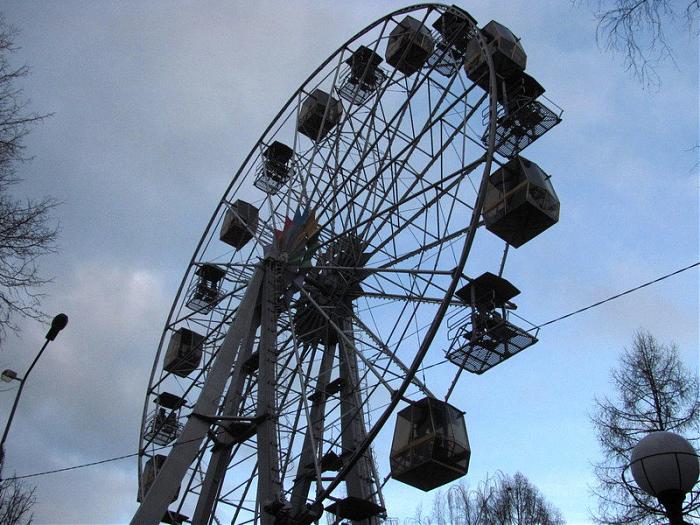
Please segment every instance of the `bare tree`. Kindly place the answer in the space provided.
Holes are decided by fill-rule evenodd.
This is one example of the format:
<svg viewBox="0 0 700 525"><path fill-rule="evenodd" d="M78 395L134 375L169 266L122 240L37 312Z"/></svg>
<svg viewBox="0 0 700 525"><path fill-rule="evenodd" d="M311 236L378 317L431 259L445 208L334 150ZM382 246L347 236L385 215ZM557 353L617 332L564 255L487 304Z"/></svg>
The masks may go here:
<svg viewBox="0 0 700 525"><path fill-rule="evenodd" d="M0 338L9 330L17 331L17 318L26 317L43 320L45 316L39 307L42 294L38 290L48 281L38 272L37 261L41 256L55 251L57 228L52 222L51 213L57 202L49 197L38 200L16 198L10 191L20 180L17 174L18 167L26 161L24 139L34 125L49 116L28 112L28 103L17 84L29 71L27 65L13 66L11 56L17 49L13 42L17 30L8 25L0 13Z"/></svg>
<svg viewBox="0 0 700 525"><path fill-rule="evenodd" d="M638 79L647 85L659 85L661 80L655 68L662 62L674 59L674 53L667 36L681 28L697 33L697 21L700 10L700 0L595 0L595 15L598 22L597 35L598 42L608 49L623 54L625 67ZM588 5L594 0L584 0Z"/></svg>
<svg viewBox="0 0 700 525"><path fill-rule="evenodd" d="M466 525L489 525L487 520L488 516L488 506L492 493L490 478L486 478L476 489L472 489L464 483L461 483L451 486L447 493L447 510L451 524Z"/></svg>
<svg viewBox="0 0 700 525"><path fill-rule="evenodd" d="M429 517L418 510L412 524L430 525L440 525L448 523L452 525L563 525L564 522L559 511L550 504L536 487L520 472L512 476L501 474L488 478L473 489L462 483L451 486L447 493L437 492L433 499L432 513Z"/></svg>
<svg viewBox="0 0 700 525"><path fill-rule="evenodd" d="M4 463L0 457L0 524L5 525L27 525L31 523L33 516L31 510L35 502L35 489L26 485L25 483L13 476L4 480L2 474Z"/></svg>
<svg viewBox="0 0 700 525"><path fill-rule="evenodd" d="M643 436L654 431L672 431L693 440L698 438L700 410L697 378L687 370L679 358L676 345L661 344L647 331L640 331L635 334L632 346L623 352L618 367L613 370L611 376L616 395L613 399L606 397L595 400L595 408L591 417L604 458L594 466L598 484L592 489L598 500L598 510L593 517L597 523L612 525L653 525L663 518L664 512L653 499L623 480L622 474L628 464L632 449ZM691 501L698 498L697 491L691 495ZM691 513L689 517L700 518L700 515Z"/></svg>
<svg viewBox="0 0 700 525"><path fill-rule="evenodd" d="M538 489L522 473L516 472L513 476L501 475L496 478L493 483L493 492L489 501L486 506L488 515L486 522L492 525L562 525L564 522L559 511L547 501Z"/></svg>
<svg viewBox="0 0 700 525"><path fill-rule="evenodd" d="M0 523L4 525L29 525L32 521L33 516L31 510L35 502L35 491L33 487L29 487L15 478L11 478L0 481Z"/></svg>

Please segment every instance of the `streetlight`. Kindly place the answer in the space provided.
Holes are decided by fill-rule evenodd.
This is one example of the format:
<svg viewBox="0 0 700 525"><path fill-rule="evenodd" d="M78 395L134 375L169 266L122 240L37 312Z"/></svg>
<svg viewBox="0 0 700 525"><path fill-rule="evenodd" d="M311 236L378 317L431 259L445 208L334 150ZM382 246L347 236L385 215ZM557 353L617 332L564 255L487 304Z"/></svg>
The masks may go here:
<svg viewBox="0 0 700 525"><path fill-rule="evenodd" d="M46 340L38 353L32 362L23 378L18 377L15 371L7 369L2 372L1 379L6 382L17 380L20 384L16 394L14 402L0 442L0 467L4 462L4 446L22 391L28 377L50 341L54 340L60 331L64 329L68 323L68 319L67 315L60 313L54 317L49 330L45 336Z"/></svg>
<svg viewBox="0 0 700 525"><path fill-rule="evenodd" d="M4 382L11 382L12 380L16 380L20 381L20 379L18 379L17 374L14 370L9 369L5 369L0 377L0 379Z"/></svg>
<svg viewBox="0 0 700 525"><path fill-rule="evenodd" d="M652 496L656 497L665 509L671 525L684 525L682 504L687 494L697 482L700 473L697 454L692 445L682 437L670 432L661 431L650 433L640 441L633 450L630 463L630 467L633 477L640 489Z"/></svg>

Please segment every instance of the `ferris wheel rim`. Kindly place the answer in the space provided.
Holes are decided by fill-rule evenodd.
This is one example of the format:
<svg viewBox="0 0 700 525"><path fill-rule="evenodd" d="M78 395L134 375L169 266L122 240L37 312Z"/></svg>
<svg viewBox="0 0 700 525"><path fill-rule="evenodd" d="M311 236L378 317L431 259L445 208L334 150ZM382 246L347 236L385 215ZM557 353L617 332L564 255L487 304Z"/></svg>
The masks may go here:
<svg viewBox="0 0 700 525"><path fill-rule="evenodd" d="M445 4L425 3L399 9L375 21L349 39L324 61L302 84L292 95L257 140L235 174L224 193L224 198L220 199L195 249L172 305L165 328L162 332L149 383L149 387L144 404L139 445L139 477L142 471L143 444L143 434L146 424L151 387L154 381L165 340L176 308L185 290L190 271L195 265L197 256L209 235L218 215L227 203L225 197L230 194L236 183L243 174L244 169L284 112L293 105L306 86L327 66L352 43L373 29L399 15L421 9L435 10L450 8ZM468 251L463 248L459 269L455 269L448 291L444 296L440 308L441 314L435 317L430 329L430 341L421 345L422 358L418 360L418 353L412 366L413 372L402 382L401 393L390 408L385 411L386 417L380 426L372 426L379 432L390 416L414 377L423 358L444 317L445 312L467 259ZM482 183L489 170L494 156L495 114L495 81L491 77L489 94L490 104L489 142L483 161L485 165ZM332 486L324 491L317 501L323 501L336 486ZM365 449L368 448L376 435L365 440ZM490 76L495 76L493 65L489 56ZM475 205L472 216L479 216L480 211ZM336 476L336 485L342 481L342 474ZM353 467L349 464L344 471L348 471ZM471 227L470 231L475 233L477 227ZM361 453L354 454L356 460L360 457ZM470 242L465 240L465 247Z"/></svg>

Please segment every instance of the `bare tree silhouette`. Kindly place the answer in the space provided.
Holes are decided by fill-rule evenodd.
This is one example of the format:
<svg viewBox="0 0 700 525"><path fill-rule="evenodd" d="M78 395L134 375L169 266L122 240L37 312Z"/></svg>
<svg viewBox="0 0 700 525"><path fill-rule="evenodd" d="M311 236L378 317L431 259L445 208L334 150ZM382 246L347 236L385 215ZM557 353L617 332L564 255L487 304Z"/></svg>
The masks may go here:
<svg viewBox="0 0 700 525"><path fill-rule="evenodd" d="M598 499L598 510L593 517L598 523L612 525L634 524L639 525L654 525L663 519L664 511L655 501L633 485L623 482L622 473L628 464L632 450L639 440L650 432L663 430L674 432L692 440L697 439L700 420L700 401L698 397L698 379L681 363L675 344L663 345L652 335L644 330L635 334L632 346L623 352L618 367L612 370L611 378L617 395L612 399L606 397L595 400L595 408L591 417L603 454L603 459L594 466L598 483L592 490ZM697 500L699 495L696 489L690 496L690 502ZM691 510L687 517L700 518L696 510Z"/></svg>
<svg viewBox="0 0 700 525"><path fill-rule="evenodd" d="M665 60L674 60L674 54L667 35L682 29L697 34L697 23L700 10L700 0L582 0L586 4L595 6L595 15L598 22L597 38L600 45L623 56L626 69L647 86L660 86L661 80L656 67Z"/></svg>
<svg viewBox="0 0 700 525"><path fill-rule="evenodd" d="M17 331L17 319L23 316L46 321L46 317L40 308L41 288L48 281L39 273L37 262L41 256L55 251L55 243L58 230L51 217L51 212L58 204L55 199L48 197L37 200L17 198L11 191L20 180L17 174L19 165L28 160L25 151L24 139L34 125L48 116L40 114L28 112L29 101L25 99L17 83L30 72L27 65L15 66L11 63L11 56L17 49L13 42L17 33L0 14L0 338L9 330Z"/></svg>

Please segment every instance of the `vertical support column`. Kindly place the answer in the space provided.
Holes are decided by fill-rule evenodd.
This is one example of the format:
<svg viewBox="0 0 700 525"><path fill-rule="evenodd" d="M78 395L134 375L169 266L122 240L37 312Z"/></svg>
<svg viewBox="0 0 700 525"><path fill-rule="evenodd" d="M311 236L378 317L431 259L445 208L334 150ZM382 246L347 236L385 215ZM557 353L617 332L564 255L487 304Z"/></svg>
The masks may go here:
<svg viewBox="0 0 700 525"><path fill-rule="evenodd" d="M235 443L233 437L221 427L216 434L217 445L213 449L192 520L192 523L201 524L208 524L215 509L215 503L222 486L231 457L233 447ZM222 416L234 416L238 415L242 399L242 395L246 377L245 364L252 354L252 349L256 332L260 322L260 313L256 312L246 337L243 341L237 355L228 391L225 398Z"/></svg>
<svg viewBox="0 0 700 525"><path fill-rule="evenodd" d="M276 400L277 360L277 299L279 292L279 278L280 270L273 259L264 260L265 274L261 300L261 328L259 350L259 357L257 415L260 421L257 427L258 475L257 496L259 517L258 524L263 525L274 525L275 517L274 513L281 505L281 488L276 420L277 414Z"/></svg>
<svg viewBox="0 0 700 525"><path fill-rule="evenodd" d="M351 317L347 316L339 323L347 339L352 342L352 346L348 344L344 338L340 338L340 377L344 379L345 385L341 392L341 435L343 451L351 454L366 439L366 432L360 387L359 373ZM368 450L348 473L345 479L348 496L352 496L376 503L376 499L372 488L378 486L373 474L371 452ZM379 522L375 517L358 522L362 525L375 525ZM351 302L345 308L352 310Z"/></svg>
<svg viewBox="0 0 700 525"><path fill-rule="evenodd" d="M305 506L313 478L317 475L313 465L319 453L323 452L322 446L324 431L324 420L327 395L325 391L330 379L337 345L331 343L326 340L315 389L320 395L312 403L304 441L291 498L292 516L297 516L305 510ZM312 465L310 470L308 464Z"/></svg>
<svg viewBox="0 0 700 525"><path fill-rule="evenodd" d="M131 521L131 525L155 525L160 523L176 493L188 469L197 456L200 447L211 425L210 420L197 417L197 415L211 416L218 410L221 397L238 349L243 338L248 332L260 293L264 270L258 268L252 277L235 317L228 331L205 380L192 414L187 421L182 432L174 444L168 457Z"/></svg>

